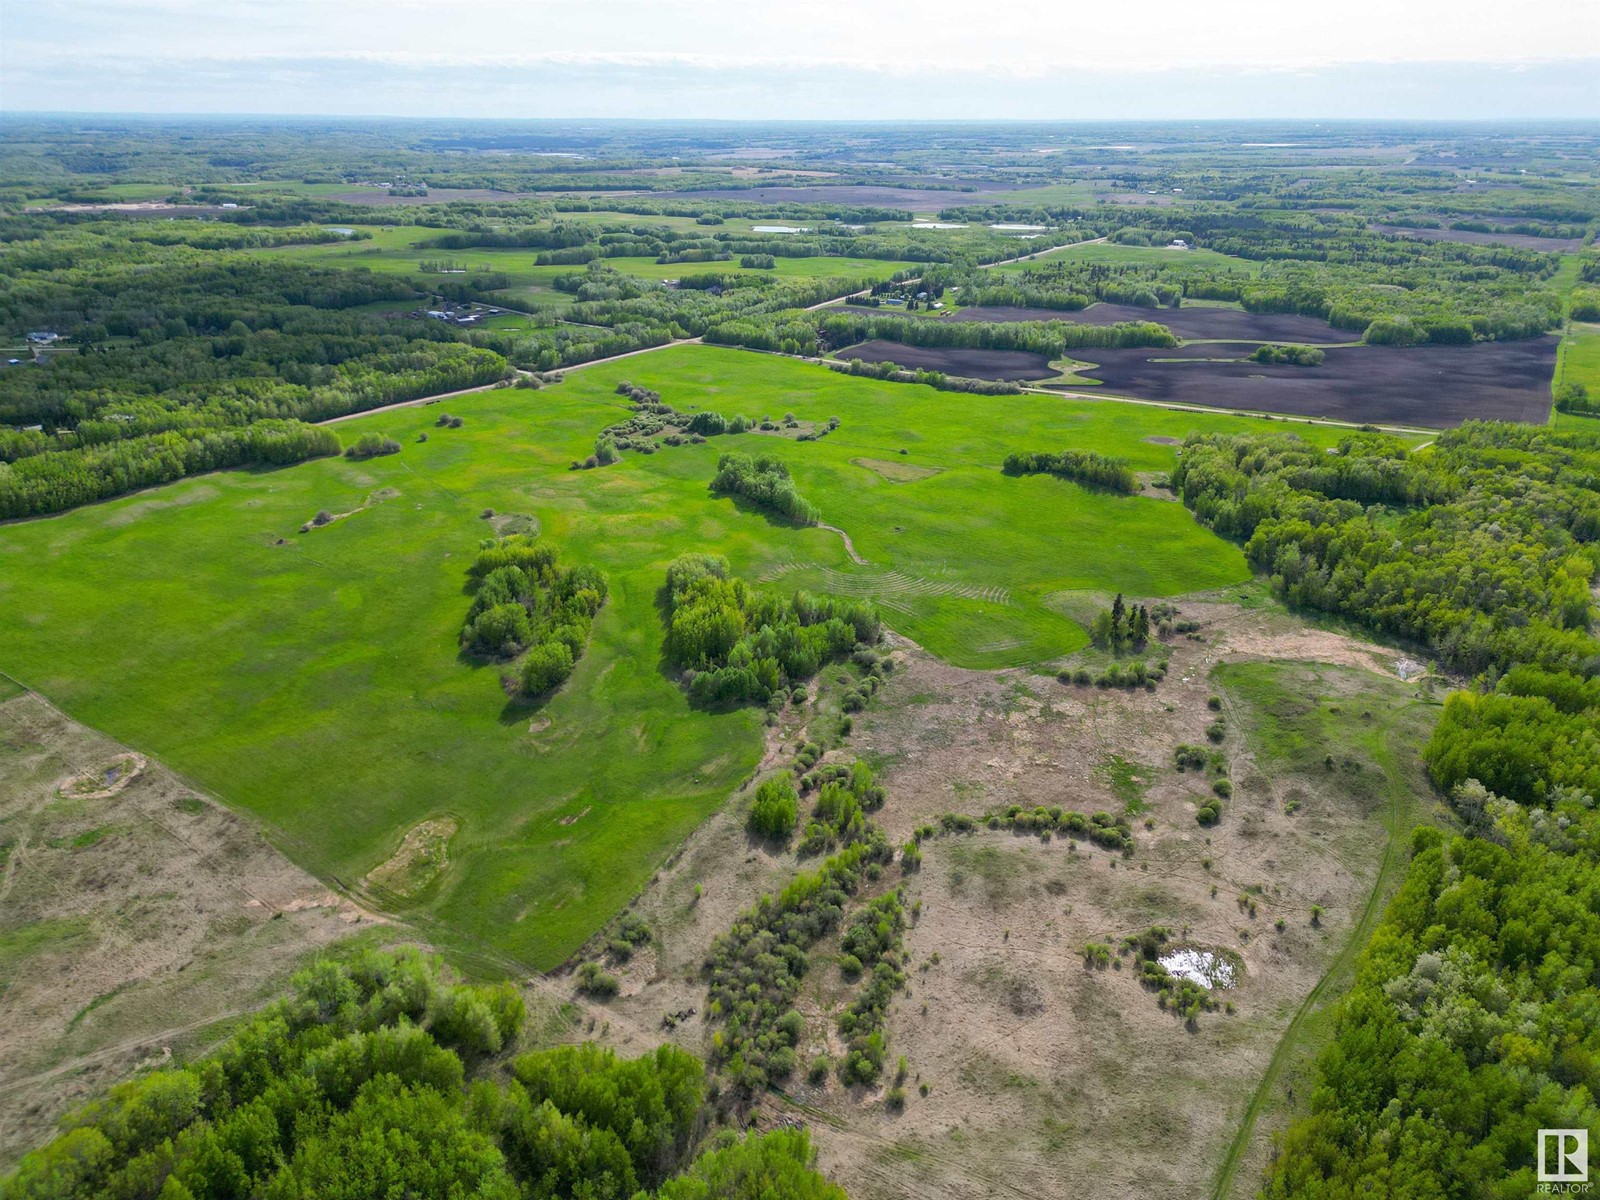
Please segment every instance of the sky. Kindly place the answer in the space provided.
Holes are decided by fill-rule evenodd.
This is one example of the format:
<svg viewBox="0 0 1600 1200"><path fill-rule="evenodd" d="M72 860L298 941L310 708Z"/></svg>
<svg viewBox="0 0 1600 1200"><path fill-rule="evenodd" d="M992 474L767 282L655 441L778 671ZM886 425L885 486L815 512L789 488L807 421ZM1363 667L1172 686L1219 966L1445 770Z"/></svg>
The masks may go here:
<svg viewBox="0 0 1600 1200"><path fill-rule="evenodd" d="M812 0L782 5L742 0L0 0L0 111L314 114L526 118L1087 119L1196 117L1600 118L1600 0L1322 0L1145 0L1137 4L1094 0Z"/></svg>

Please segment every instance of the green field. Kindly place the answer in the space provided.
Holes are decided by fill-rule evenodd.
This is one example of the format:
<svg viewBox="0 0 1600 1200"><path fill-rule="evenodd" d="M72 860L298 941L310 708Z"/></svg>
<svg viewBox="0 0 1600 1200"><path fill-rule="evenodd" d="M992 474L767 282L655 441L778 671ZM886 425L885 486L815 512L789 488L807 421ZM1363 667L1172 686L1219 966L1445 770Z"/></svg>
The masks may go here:
<svg viewBox="0 0 1600 1200"><path fill-rule="evenodd" d="M516 284L547 284L557 276L582 271L582 265L535 266L534 259L541 252L533 248L481 248L448 250L416 246L441 232L416 226L340 225L372 236L336 242L267 248L252 252L260 255L345 268L362 267L387 273L419 274L422 260L452 260L465 270L493 270L508 273ZM748 273L804 278L887 276L916 264L876 259L815 256L777 259L776 269ZM707 271L743 271L737 259L699 263L661 264L649 257L621 257L602 260L606 265L628 274L658 280ZM654 223L654 218L634 218L641 223Z"/></svg>
<svg viewBox="0 0 1600 1200"><path fill-rule="evenodd" d="M1571 382L1585 385L1591 396L1600 395L1600 325L1572 321L1562 344L1555 377L1557 384Z"/></svg>
<svg viewBox="0 0 1600 1200"><path fill-rule="evenodd" d="M680 347L574 373L555 388L490 392L447 402L466 427L435 429L436 407L401 409L340 426L344 438L372 429L400 439L404 452L364 463L328 459L285 470L217 473L54 517L0 529L0 668L57 702L77 719L149 752L265 825L290 855L321 875L355 886L419 820L449 814L460 823L443 879L419 898L413 913L443 945L486 945L540 969L559 963L629 899L678 842L748 774L760 755L759 713L694 713L662 665L658 593L667 561L687 549L717 549L750 577L878 598L891 625L954 662L983 667L1052 659L1084 644L1083 630L1060 614L1056 592L1088 589L1154 596L1220 586L1249 576L1239 549L1200 529L1177 503L1097 494L1049 477L1005 478L997 466L1011 448L1067 445L1122 453L1141 470L1169 470L1174 450L1145 438L1261 426L1258 421L1036 395L979 398L844 376L793 360L705 347ZM593 562L608 573L612 594L574 678L540 712L508 707L495 670L458 658L457 635L468 604L464 570L487 525L483 510L534 515L569 562ZM808 444L754 434L635 456L599 472L567 470L625 410L612 390L621 377L659 390L676 407L843 421L836 433ZM736 446L780 452L826 520L848 530L869 566L852 565L837 533L777 524L707 493L718 451ZM351 514L308 534L297 530L320 509ZM1321 442L1337 432L1294 427Z"/></svg>
<svg viewBox="0 0 1600 1200"><path fill-rule="evenodd" d="M1038 264L1056 261L1078 261L1111 265L1146 265L1181 266L1185 264L1201 266L1227 266L1253 275L1259 273L1260 263L1204 249L1174 250L1164 248L1123 245L1110 242L1094 242L1042 253L1035 258L1019 262L998 265L992 269L1009 272L1019 272L1027 270Z"/></svg>

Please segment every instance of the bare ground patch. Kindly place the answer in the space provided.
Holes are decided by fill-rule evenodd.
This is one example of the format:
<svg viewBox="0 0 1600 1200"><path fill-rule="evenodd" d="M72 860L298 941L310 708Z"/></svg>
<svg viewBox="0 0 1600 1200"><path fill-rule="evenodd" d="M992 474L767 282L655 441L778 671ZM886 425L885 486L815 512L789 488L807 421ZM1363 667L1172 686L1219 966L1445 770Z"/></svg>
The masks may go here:
<svg viewBox="0 0 1600 1200"><path fill-rule="evenodd" d="M912 482L941 473L942 468L925 467L905 462L867 458L852 458L852 463L870 471L891 482L898 483Z"/></svg>
<svg viewBox="0 0 1600 1200"><path fill-rule="evenodd" d="M876 1089L806 1082L804 1066L813 1054L841 1052L835 1022L843 997L832 938L815 947L798 1006L807 1020L797 1073L758 1109L758 1124L810 1123L826 1170L856 1198L1092 1195L1189 1198L1202 1192L1223 1158L1292 1017L1349 941L1376 883L1392 816L1381 769L1350 747L1330 747L1353 761L1342 769L1299 772L1262 759L1238 725L1221 742L1234 788L1219 825L1200 827L1195 813L1213 795L1208 774L1176 770L1172 750L1180 741L1206 745L1219 663L1284 659L1291 685L1335 712L1404 701L1410 688L1394 674L1395 652L1303 626L1280 613L1185 602L1182 615L1202 623L1197 637L1173 640L1169 675L1155 692L1078 688L1023 670L989 673L954 668L894 637L895 672L842 753L872 761L889 796L877 819L895 844L948 811L979 815L1011 803L1130 814L1137 848L1131 858L1059 835L1051 842L992 829L925 840L923 869L907 877L908 899L922 907L906 939L908 987L890 1010L890 1067ZM590 1011L589 1034L639 1049L667 1038L703 1055L713 1028L702 1010L665 1028L662 1019L706 1004L700 966L711 943L742 910L808 865L753 843L744 830L745 792L693 835L635 905L658 935L651 953L622 968L622 996ZM1201 1014L1194 1028L1159 1006L1129 957L1097 969L1084 965L1085 942L1118 942L1157 924L1171 929L1173 943L1237 956L1238 982L1215 995L1236 1009ZM909 1060L905 1110L891 1111L885 1097L898 1055ZM801 728L776 734L764 767L781 767ZM1277 1117L1260 1122L1246 1160L1253 1171ZM878 887L900 881L896 864Z"/></svg>
<svg viewBox="0 0 1600 1200"><path fill-rule="evenodd" d="M374 923L363 913L281 857L250 824L190 790L157 763L122 771L111 786L86 792L59 789L63 778L104 777L106 764L144 759L70 719L32 692L0 702L0 1104L0 1169L47 1136L62 1113L140 1069L205 1044L217 1023L266 1002L307 955Z"/></svg>
<svg viewBox="0 0 1600 1200"><path fill-rule="evenodd" d="M449 843L457 831L458 823L454 818L446 816L423 821L408 831L391 857L368 873L362 881L364 887L382 891L406 899L414 898L427 888L442 872L447 864Z"/></svg>

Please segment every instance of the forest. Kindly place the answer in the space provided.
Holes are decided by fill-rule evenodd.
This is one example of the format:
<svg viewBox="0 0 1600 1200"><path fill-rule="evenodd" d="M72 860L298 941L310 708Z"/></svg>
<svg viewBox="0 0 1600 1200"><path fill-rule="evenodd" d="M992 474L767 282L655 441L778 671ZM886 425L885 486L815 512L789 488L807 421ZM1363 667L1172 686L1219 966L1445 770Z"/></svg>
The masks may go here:
<svg viewBox="0 0 1600 1200"><path fill-rule="evenodd" d="M843 1200L844 1193L812 1170L814 1156L805 1131L710 1135L702 1062L670 1045L630 1060L590 1043L517 1053L525 1019L524 1003L512 986L454 983L437 961L414 950L366 951L345 962L323 961L295 976L289 994L248 1019L214 1052L187 1065L144 1074L70 1116L60 1137L26 1157L4 1193L19 1200L104 1200L111 1197L209 1200L256 1195L274 1200L428 1196L500 1200L581 1196L589 1200L710 1200Z"/></svg>
<svg viewBox="0 0 1600 1200"><path fill-rule="evenodd" d="M1426 451L1409 452L1390 438L1354 434L1331 455L1311 451L1292 437L1190 438L1174 481L1198 517L1245 544L1250 559L1292 606L1343 614L1431 652L1477 680L1449 697L1424 756L1430 772L1466 827L1460 835L1420 829L1407 876L1360 960L1355 987L1339 1009L1334 1040L1321 1057L1309 1113L1289 1129L1265 1195L1340 1200L1424 1184L1428 1194L1514 1196L1532 1192L1531 1148L1539 1128L1593 1128L1600 1119L1600 1026L1594 1004L1600 955L1600 653L1591 588L1600 566L1600 435L1477 423L1443 435Z"/></svg>

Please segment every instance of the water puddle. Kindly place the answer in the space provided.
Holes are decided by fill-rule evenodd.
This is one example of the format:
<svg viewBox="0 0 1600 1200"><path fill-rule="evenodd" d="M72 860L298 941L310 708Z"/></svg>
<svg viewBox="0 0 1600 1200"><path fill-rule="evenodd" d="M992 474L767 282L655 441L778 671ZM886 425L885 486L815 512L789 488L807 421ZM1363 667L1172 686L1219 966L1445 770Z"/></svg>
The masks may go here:
<svg viewBox="0 0 1600 1200"><path fill-rule="evenodd" d="M1208 988L1230 988L1236 980L1237 968L1228 958L1205 950L1189 947L1171 951L1160 956L1158 961L1169 973Z"/></svg>

